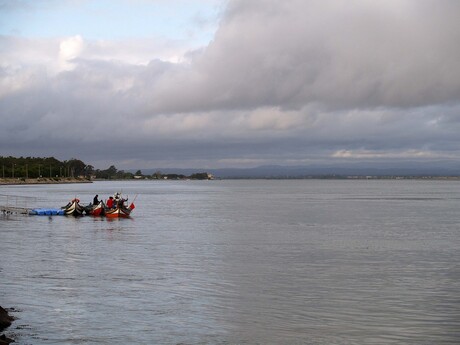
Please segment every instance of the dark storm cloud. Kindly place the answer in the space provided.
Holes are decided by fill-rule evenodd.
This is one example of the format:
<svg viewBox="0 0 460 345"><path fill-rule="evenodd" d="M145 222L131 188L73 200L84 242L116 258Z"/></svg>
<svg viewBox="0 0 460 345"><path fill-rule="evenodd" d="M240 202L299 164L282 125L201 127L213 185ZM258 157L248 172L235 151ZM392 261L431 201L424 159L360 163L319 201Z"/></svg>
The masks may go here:
<svg viewBox="0 0 460 345"><path fill-rule="evenodd" d="M156 90L159 100L154 109L160 111L183 111L222 108L251 108L263 106L279 106L289 108L299 108L306 104L318 103L328 108L395 107L411 107L456 101L460 92L460 70L458 66L460 47L456 42L459 36L460 28L456 15L460 10L460 3L453 1L388 1L384 2L366 1L263 1L232 1L213 41L202 56L196 59L191 69L171 74ZM175 98L173 90L181 92L180 102Z"/></svg>
<svg viewBox="0 0 460 345"><path fill-rule="evenodd" d="M438 158L459 159L460 101L460 45L460 23L457 18L460 8L459 1L408 0L370 1L239 0L229 2L213 41L206 47L186 53L178 62L155 57L146 47L155 44L149 40L118 46L86 41L79 36L57 40L26 40L15 37L1 37L0 98L2 125L0 129L0 154L32 155L52 147L64 158L78 156L96 162L119 161L121 165L142 164L186 165L205 164L209 166L270 163L291 164L327 159ZM148 64L135 64L135 55L144 59L149 53L151 57ZM123 147L112 155L114 144Z"/></svg>

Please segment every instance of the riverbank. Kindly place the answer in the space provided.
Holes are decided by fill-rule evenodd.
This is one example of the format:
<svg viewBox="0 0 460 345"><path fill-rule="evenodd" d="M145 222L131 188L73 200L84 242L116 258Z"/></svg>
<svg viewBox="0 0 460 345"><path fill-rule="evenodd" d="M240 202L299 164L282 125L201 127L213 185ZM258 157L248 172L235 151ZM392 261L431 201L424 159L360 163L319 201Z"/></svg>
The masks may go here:
<svg viewBox="0 0 460 345"><path fill-rule="evenodd" d="M61 178L57 177L55 178L33 178L28 179L24 178L0 178L0 185L20 185L41 184L55 184L78 183L92 183L92 181L86 179L80 178Z"/></svg>
<svg viewBox="0 0 460 345"><path fill-rule="evenodd" d="M0 332L3 332L2 331L10 326L14 319L13 317L8 314L7 310L6 310L0 306ZM14 340L7 337L3 334L1 334L0 337L0 345L7 345L13 342L14 342Z"/></svg>

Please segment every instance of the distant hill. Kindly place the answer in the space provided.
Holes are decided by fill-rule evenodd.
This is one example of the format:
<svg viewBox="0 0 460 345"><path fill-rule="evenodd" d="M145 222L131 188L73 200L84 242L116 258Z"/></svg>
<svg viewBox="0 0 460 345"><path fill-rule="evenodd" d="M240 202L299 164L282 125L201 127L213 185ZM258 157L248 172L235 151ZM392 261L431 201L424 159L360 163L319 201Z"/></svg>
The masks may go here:
<svg viewBox="0 0 460 345"><path fill-rule="evenodd" d="M157 171L160 171L165 174L178 174L189 175L205 171L212 174L217 178L297 178L343 176L412 176L416 177L427 176L460 176L460 163L447 161L425 162L413 162L408 161L404 162L355 163L339 164L330 164L303 166L281 166L275 165L265 166L261 166L250 168L199 169L168 168L148 169L142 169L143 175L150 175Z"/></svg>

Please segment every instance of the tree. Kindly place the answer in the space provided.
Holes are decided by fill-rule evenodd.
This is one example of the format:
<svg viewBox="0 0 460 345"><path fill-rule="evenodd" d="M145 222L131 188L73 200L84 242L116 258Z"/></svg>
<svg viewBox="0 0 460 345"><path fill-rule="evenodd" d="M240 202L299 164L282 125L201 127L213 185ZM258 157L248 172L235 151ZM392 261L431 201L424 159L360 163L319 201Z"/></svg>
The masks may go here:
<svg viewBox="0 0 460 345"><path fill-rule="evenodd" d="M75 177L83 175L85 175L85 172L86 164L80 160L73 158L68 161L64 162L69 172L71 177Z"/></svg>
<svg viewBox="0 0 460 345"><path fill-rule="evenodd" d="M118 170L117 169L113 164L112 166L110 166L107 170L107 172L108 178L112 178L116 176Z"/></svg>
<svg viewBox="0 0 460 345"><path fill-rule="evenodd" d="M85 176L90 176L94 174L95 170L94 171L94 166L90 165L86 165L84 171L85 169Z"/></svg>
<svg viewBox="0 0 460 345"><path fill-rule="evenodd" d="M190 178L193 179L201 180L205 180L209 179L208 173L207 172L204 172L200 173L196 173L191 175Z"/></svg>
<svg viewBox="0 0 460 345"><path fill-rule="evenodd" d="M118 169L113 165L108 168L109 169L103 170L99 170L98 168L95 172L96 178L107 179L117 178L116 177Z"/></svg>
<svg viewBox="0 0 460 345"><path fill-rule="evenodd" d="M162 172L160 171L156 171L152 176L153 179L162 179Z"/></svg>

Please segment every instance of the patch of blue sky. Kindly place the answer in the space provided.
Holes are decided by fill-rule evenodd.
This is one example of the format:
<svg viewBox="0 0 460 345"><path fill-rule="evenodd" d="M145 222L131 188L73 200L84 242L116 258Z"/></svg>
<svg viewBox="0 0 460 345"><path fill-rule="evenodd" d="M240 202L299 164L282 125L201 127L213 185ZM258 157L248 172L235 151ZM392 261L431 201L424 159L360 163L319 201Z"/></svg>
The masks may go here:
<svg viewBox="0 0 460 345"><path fill-rule="evenodd" d="M7 2L0 0L0 35L15 35L34 38L45 38L80 35L86 39L116 40L121 39L159 37L170 40L191 40L197 43L205 44L211 40L217 27L219 12L224 0L130 0L56 0L38 1L28 0Z"/></svg>

